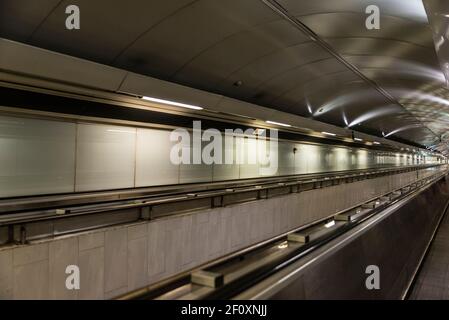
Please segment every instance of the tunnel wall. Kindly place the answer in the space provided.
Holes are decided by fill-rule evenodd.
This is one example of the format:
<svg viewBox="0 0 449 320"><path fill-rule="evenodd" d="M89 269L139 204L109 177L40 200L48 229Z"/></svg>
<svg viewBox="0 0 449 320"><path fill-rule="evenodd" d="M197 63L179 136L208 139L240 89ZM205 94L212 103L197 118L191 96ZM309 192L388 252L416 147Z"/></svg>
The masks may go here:
<svg viewBox="0 0 449 320"><path fill-rule="evenodd" d="M131 225L126 225L34 242L32 244L0 248L0 299L31 299L105 299L114 297L150 284L238 250L268 239L322 218L330 216L339 211L376 197L434 173L435 168L364 180L230 206L167 217ZM79 266L81 275L81 290L70 291L65 288L65 267L72 264Z"/></svg>
<svg viewBox="0 0 449 320"><path fill-rule="evenodd" d="M260 168L264 166L258 162L252 164L247 161L239 165L235 160L232 164L173 164L170 160L170 151L176 142L169 141L170 131L166 130L66 121L0 116L0 198L31 195L79 192L201 182L206 182L261 177ZM278 169L275 175L286 175L369 168L379 166L393 166L435 162L433 157L421 157L362 149L280 141L278 149ZM246 157L258 153L264 144L255 138L235 139L233 154L235 159L238 150ZM184 146L190 154L193 146ZM225 155L225 142L222 146Z"/></svg>

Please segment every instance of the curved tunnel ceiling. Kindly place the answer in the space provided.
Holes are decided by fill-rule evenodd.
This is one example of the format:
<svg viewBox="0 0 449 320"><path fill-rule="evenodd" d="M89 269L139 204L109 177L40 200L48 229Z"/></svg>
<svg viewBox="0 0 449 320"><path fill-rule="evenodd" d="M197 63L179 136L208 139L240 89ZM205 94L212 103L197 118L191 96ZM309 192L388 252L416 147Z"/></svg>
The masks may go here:
<svg viewBox="0 0 449 320"><path fill-rule="evenodd" d="M197 88L344 127L354 127L358 130L407 141L424 146L440 144L443 150L449 121L449 94L435 51L432 32L421 0L277 0L172 0L168 1L142 0L117 1L101 0L92 1L84 0L0 0L0 37L22 42L139 73ZM65 29L65 8L72 4L78 5L81 12L81 29L74 31ZM365 26L367 5L378 5L381 13L381 30L367 30Z"/></svg>

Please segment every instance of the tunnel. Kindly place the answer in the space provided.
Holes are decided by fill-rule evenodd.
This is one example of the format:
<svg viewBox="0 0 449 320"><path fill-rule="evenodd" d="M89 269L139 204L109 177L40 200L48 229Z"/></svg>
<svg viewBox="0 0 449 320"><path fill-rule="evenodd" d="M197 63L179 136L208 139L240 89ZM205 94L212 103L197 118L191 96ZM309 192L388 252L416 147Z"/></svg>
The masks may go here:
<svg viewBox="0 0 449 320"><path fill-rule="evenodd" d="M134 301L182 316L215 317L228 315L274 315L271 303L310 300L449 300L449 4L447 0L140 0L118 1L96 0L0 0L0 300L95 300ZM245 304L219 304L237 300Z"/></svg>

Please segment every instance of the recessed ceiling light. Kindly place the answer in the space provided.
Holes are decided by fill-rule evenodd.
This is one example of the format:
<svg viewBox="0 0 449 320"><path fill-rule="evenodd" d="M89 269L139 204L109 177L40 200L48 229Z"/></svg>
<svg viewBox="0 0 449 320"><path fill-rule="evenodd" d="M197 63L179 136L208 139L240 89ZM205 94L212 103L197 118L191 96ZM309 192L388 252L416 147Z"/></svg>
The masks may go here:
<svg viewBox="0 0 449 320"><path fill-rule="evenodd" d="M331 136L336 136L336 134L327 132L320 132L323 134Z"/></svg>
<svg viewBox="0 0 449 320"><path fill-rule="evenodd" d="M142 99L145 100L153 102L171 105L179 107L197 110L202 110L203 108L198 106L182 103L173 101L156 98L145 96L143 96Z"/></svg>
<svg viewBox="0 0 449 320"><path fill-rule="evenodd" d="M266 123L277 125L287 127L291 127L291 125L283 123L272 121L266 121Z"/></svg>
<svg viewBox="0 0 449 320"><path fill-rule="evenodd" d="M364 141L360 138L354 138L355 141Z"/></svg>
<svg viewBox="0 0 449 320"><path fill-rule="evenodd" d="M376 141L374 141L373 144L379 145L382 144Z"/></svg>

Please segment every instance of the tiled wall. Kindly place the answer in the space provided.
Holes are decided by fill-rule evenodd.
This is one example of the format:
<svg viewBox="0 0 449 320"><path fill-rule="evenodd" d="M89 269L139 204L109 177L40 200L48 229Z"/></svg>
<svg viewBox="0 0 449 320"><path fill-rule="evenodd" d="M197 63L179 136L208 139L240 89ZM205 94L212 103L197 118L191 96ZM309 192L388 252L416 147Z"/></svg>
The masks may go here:
<svg viewBox="0 0 449 320"><path fill-rule="evenodd" d="M259 164L231 164L223 165L188 164L174 165L170 160L170 152L175 142L170 141L170 131L88 123L78 123L0 116L0 198L16 196L76 192L186 183L216 181L260 177ZM378 156L372 151L360 150L322 145L301 144L292 142L283 141L279 142L277 175L286 175L372 167L379 164L386 165L412 164L411 160L404 157ZM243 144L243 155L257 154L264 144L252 139L244 139ZM236 152L235 140L233 151L235 156Z"/></svg>
<svg viewBox="0 0 449 320"><path fill-rule="evenodd" d="M51 299L55 298L68 299L108 299L144 286L211 260L288 231L318 219L332 215L338 211L415 181L417 176L416 171L392 176L381 177L278 197L215 209L207 210L130 225L114 227L22 246L0 248L0 299L37 298ZM65 267L72 264L78 265L81 273L81 290L70 291L65 289Z"/></svg>

